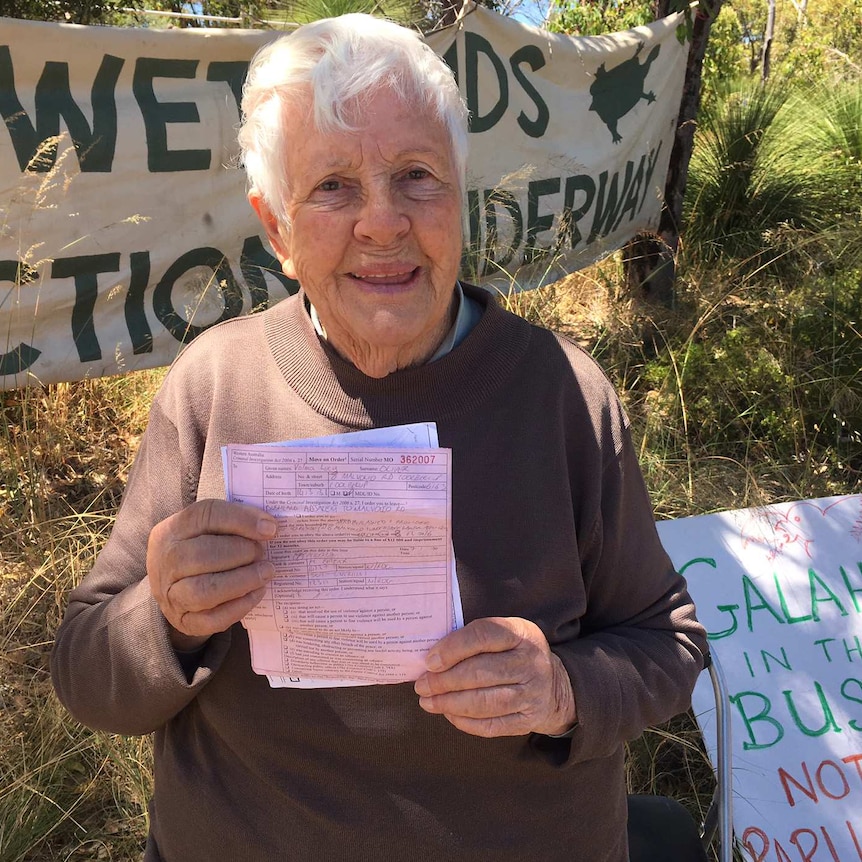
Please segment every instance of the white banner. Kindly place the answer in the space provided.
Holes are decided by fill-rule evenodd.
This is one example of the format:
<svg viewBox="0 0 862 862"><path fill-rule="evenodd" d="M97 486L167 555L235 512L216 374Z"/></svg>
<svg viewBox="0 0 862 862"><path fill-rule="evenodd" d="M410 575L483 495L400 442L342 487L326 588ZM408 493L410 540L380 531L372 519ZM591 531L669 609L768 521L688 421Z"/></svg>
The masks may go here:
<svg viewBox="0 0 862 862"><path fill-rule="evenodd" d="M0 109L5 123L0 152L0 389L110 374L168 364L181 345L215 322L275 303L297 289L278 269L245 198L245 176L236 166L240 92L249 59L258 47L279 34L270 31L125 29L0 20ZM550 34L479 7L458 25L428 38L455 71L472 114L464 276L472 281L515 280L522 289L547 282L591 262L657 222L684 77L687 48L676 40L677 16L617 35L576 38Z"/></svg>
<svg viewBox="0 0 862 862"><path fill-rule="evenodd" d="M664 545L678 569L685 575L713 650L727 679L732 727L733 815L736 837L748 862L859 862L862 858L862 555L862 495L816 499L662 522L657 525ZM715 749L714 695L708 680L701 679L695 692L694 707L709 747Z"/></svg>

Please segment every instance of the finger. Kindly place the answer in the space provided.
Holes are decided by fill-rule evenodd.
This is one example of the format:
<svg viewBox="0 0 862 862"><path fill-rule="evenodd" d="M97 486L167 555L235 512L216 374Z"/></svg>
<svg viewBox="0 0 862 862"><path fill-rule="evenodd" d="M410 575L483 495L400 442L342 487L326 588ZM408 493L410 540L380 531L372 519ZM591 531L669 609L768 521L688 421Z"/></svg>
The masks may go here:
<svg viewBox="0 0 862 862"><path fill-rule="evenodd" d="M180 614L207 611L241 598L264 587L275 575L275 570L271 563L262 561L251 565L235 568L231 570L201 574L183 578L172 583L167 590L167 597L170 604Z"/></svg>
<svg viewBox="0 0 862 862"><path fill-rule="evenodd" d="M243 596L224 603L216 607L200 612L188 611L182 614L175 625L177 629L187 635L206 637L226 630L246 616L261 600L265 594L265 588L262 587Z"/></svg>
<svg viewBox="0 0 862 862"><path fill-rule="evenodd" d="M178 541L174 541L162 549L161 568L171 575L172 580L214 572L225 572L248 565L262 558L264 553L259 543L240 536L230 535L206 535Z"/></svg>
<svg viewBox="0 0 862 862"><path fill-rule="evenodd" d="M214 499L202 499L174 514L163 523L169 525L170 538L175 541L179 541L205 535L237 535L256 541L274 538L277 531L277 521L272 515L251 505Z"/></svg>
<svg viewBox="0 0 862 862"><path fill-rule="evenodd" d="M531 667L522 651L516 648L500 653L485 653L467 658L448 670L436 673L430 671L418 678L413 685L417 695L426 696L513 684L523 683L531 677Z"/></svg>
<svg viewBox="0 0 862 862"><path fill-rule="evenodd" d="M431 671L438 672L446 670L469 657L483 653L495 653L515 649L525 636L524 625L526 621L515 618L488 617L472 621L464 627L445 636L431 649L426 657L426 667Z"/></svg>
<svg viewBox="0 0 862 862"><path fill-rule="evenodd" d="M523 687L515 685L456 692L419 698L419 704L425 711L434 714L480 719L488 719L516 713L523 715L532 704L529 700L525 702L525 694Z"/></svg>

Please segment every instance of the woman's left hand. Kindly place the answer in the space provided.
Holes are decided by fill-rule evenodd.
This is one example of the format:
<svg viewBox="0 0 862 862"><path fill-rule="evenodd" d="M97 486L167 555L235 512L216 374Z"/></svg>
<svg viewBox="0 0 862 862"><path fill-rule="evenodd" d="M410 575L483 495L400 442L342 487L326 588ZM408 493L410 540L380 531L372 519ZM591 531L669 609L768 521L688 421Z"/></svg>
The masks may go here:
<svg viewBox="0 0 862 862"><path fill-rule="evenodd" d="M551 651L546 638L537 625L524 618L481 618L445 636L430 650L426 660L427 672L416 680L414 689L420 697L419 704L426 712L444 715L454 726L467 733L485 737L524 735L533 732L555 735L567 732L576 723L576 705L569 677L560 659Z"/></svg>

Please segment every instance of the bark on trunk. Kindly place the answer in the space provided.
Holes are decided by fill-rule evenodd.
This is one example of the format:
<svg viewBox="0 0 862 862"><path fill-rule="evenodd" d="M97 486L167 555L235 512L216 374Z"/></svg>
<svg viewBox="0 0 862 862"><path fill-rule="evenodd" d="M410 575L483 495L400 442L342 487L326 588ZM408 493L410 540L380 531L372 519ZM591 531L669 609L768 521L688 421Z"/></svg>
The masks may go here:
<svg viewBox="0 0 862 862"><path fill-rule="evenodd" d="M696 10L676 133L670 158L665 190L665 198L656 235L638 235L623 248L626 285L630 292L638 291L651 303L672 307L675 299L674 287L676 255L679 244L679 235L687 177L700 98L703 60L712 23L719 13L723 0L701 0ZM665 17L669 12L670 0L659 0L656 10L656 18Z"/></svg>
<svg viewBox="0 0 862 862"><path fill-rule="evenodd" d="M774 36L776 13L776 0L768 0L768 11L764 39L762 55L761 72L763 82L767 81L770 73L771 59L771 49Z"/></svg>

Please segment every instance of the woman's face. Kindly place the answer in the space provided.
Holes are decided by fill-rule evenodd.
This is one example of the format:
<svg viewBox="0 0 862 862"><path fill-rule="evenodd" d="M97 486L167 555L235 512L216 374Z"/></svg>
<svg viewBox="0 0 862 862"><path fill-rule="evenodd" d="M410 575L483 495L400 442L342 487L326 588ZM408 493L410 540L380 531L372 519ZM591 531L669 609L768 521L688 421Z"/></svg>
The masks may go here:
<svg viewBox="0 0 862 862"><path fill-rule="evenodd" d="M285 274L298 280L317 311L328 340L337 351L371 377L382 377L397 369L425 362L433 353L451 326L454 289L461 257L461 191L447 130L426 108L403 102L387 90L381 90L363 108L364 125L358 132L320 132L303 116L287 113L287 128L303 129L290 135L284 153L289 227L277 223L255 192L249 195L265 226Z"/></svg>

